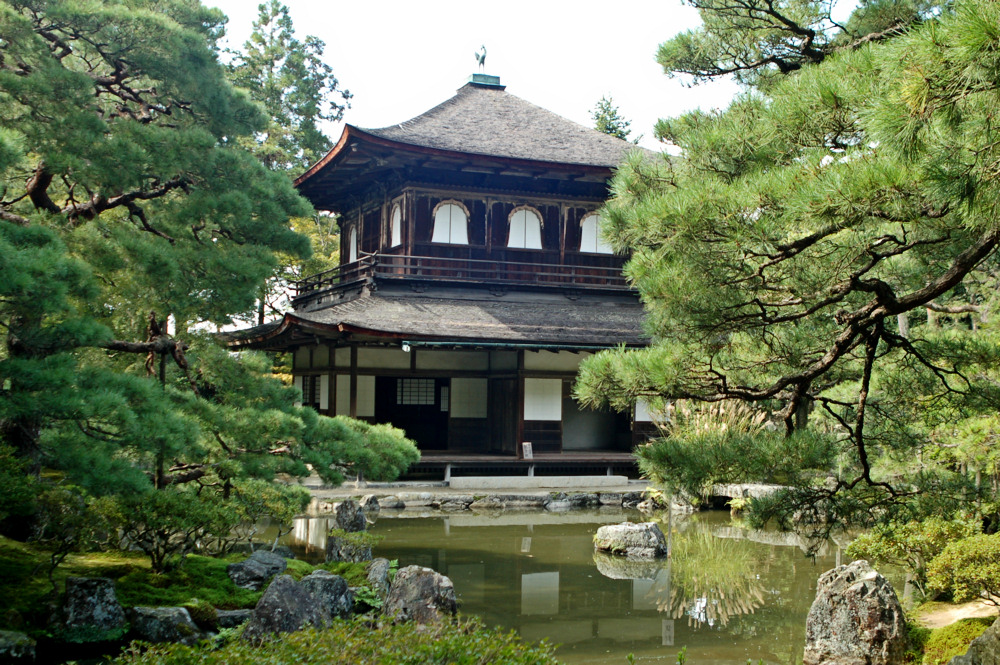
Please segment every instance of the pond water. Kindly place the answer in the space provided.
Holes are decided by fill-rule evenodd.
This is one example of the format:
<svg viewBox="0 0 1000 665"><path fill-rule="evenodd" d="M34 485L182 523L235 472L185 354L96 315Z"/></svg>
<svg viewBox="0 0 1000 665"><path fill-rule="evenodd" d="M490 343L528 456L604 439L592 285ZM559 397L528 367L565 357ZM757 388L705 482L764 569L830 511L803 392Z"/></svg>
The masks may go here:
<svg viewBox="0 0 1000 665"><path fill-rule="evenodd" d="M371 531L384 537L374 555L398 560L400 567L413 564L432 568L452 578L463 614L480 616L485 623L515 629L525 640L547 640L560 645L556 655L567 664L624 663L631 652L639 663L674 663L679 648L686 647L689 664L763 662L801 664L806 614L813 599L818 575L840 563L840 551L834 543L822 543L815 558L805 556L808 543L794 534L743 530L721 511L674 518L671 542L673 556L667 561L640 563L594 553L592 538L600 524L646 520L639 513L600 510L559 513L441 514L382 516ZM288 542L307 558L322 559L328 523L326 517L297 520Z"/></svg>

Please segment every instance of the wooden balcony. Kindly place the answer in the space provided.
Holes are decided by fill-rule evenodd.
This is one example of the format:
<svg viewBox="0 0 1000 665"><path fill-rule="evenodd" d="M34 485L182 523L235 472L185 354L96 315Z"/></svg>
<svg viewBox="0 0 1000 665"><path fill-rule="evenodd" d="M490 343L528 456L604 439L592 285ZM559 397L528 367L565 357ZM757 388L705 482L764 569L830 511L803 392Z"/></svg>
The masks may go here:
<svg viewBox="0 0 1000 665"><path fill-rule="evenodd" d="M621 266L598 265L613 257L591 257L584 255L573 257L573 263L535 262L440 256L414 256L377 253L363 256L357 261L308 277L295 283L296 299L318 293L347 287L369 279L390 280L406 280L521 287L557 287L573 289L628 291L632 288L622 274Z"/></svg>

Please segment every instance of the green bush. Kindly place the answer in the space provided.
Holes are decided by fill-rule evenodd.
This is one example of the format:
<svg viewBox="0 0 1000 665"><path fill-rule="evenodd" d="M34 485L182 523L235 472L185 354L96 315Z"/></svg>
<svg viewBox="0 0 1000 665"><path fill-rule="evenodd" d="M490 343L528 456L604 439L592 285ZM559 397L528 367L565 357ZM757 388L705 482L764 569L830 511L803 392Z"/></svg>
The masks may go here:
<svg viewBox="0 0 1000 665"><path fill-rule="evenodd" d="M188 665L195 662L201 665L228 665L232 663L254 663L258 665L354 665L358 663L389 663L403 665L415 665L445 663L452 665L477 665L481 663L502 663L506 665L557 665L552 646L544 642L537 645L526 644L514 633L484 627L475 620L424 627L411 624L373 626L368 622L357 620L338 620L329 629L303 631L284 635L278 639L257 647L237 641L212 652L202 647L188 647L180 645L160 645L148 648L134 646L113 662L118 665Z"/></svg>
<svg viewBox="0 0 1000 665"><path fill-rule="evenodd" d="M928 566L928 586L931 590L949 593L955 602L963 602L982 597L986 601L996 605L1000 591L1000 534L974 536L951 542L943 550Z"/></svg>
<svg viewBox="0 0 1000 665"><path fill-rule="evenodd" d="M966 653L972 640L980 636L994 621L993 617L963 619L944 627L933 630L924 645L923 665L943 665L955 656Z"/></svg>
<svg viewBox="0 0 1000 665"><path fill-rule="evenodd" d="M922 591L926 591L926 566L951 542L975 535L980 531L980 524L976 520L959 518L948 520L938 517L931 517L923 520L901 523L895 522L885 525L880 525L859 536L847 547L846 554L852 559L865 559L875 566L886 564L905 566L915 575L914 581Z"/></svg>

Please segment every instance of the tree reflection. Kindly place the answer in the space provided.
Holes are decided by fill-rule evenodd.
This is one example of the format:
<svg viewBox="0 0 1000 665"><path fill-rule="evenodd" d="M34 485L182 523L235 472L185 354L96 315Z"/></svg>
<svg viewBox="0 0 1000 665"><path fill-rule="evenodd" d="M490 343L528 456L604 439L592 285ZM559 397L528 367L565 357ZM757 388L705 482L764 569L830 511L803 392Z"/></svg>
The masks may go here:
<svg viewBox="0 0 1000 665"><path fill-rule="evenodd" d="M595 552L594 559L598 569L604 576L614 579L652 579L653 583L646 595L659 611L674 619L687 618L688 625L697 628L706 624L711 627L726 627L732 617L751 614L764 605L767 592L760 575L768 565L767 551L747 541L714 537L708 530L699 529L673 534L672 556L667 560L641 561Z"/></svg>

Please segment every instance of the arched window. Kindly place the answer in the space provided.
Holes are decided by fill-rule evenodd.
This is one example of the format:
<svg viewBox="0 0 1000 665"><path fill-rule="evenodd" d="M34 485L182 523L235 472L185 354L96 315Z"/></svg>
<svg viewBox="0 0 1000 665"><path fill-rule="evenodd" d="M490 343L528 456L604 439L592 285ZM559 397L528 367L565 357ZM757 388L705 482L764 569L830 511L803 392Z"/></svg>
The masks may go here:
<svg viewBox="0 0 1000 665"><path fill-rule="evenodd" d="M464 206L455 201L446 201L438 204L434 211L434 223L431 242L436 243L461 244L468 244L468 213Z"/></svg>
<svg viewBox="0 0 1000 665"><path fill-rule="evenodd" d="M581 223L581 237L580 252L586 252L608 254L612 254L612 249L603 239L600 232L601 220L600 216L594 212L586 216Z"/></svg>
<svg viewBox="0 0 1000 665"><path fill-rule="evenodd" d="M348 251L349 263L357 262L358 257L357 228L352 226L350 229L348 245Z"/></svg>
<svg viewBox="0 0 1000 665"><path fill-rule="evenodd" d="M542 249L541 238L541 217L537 211L528 207L515 208L509 219L509 231L507 247L515 248Z"/></svg>
<svg viewBox="0 0 1000 665"><path fill-rule="evenodd" d="M397 204L392 207L390 222L390 247L395 247L401 244L401 234L402 218L401 205Z"/></svg>

